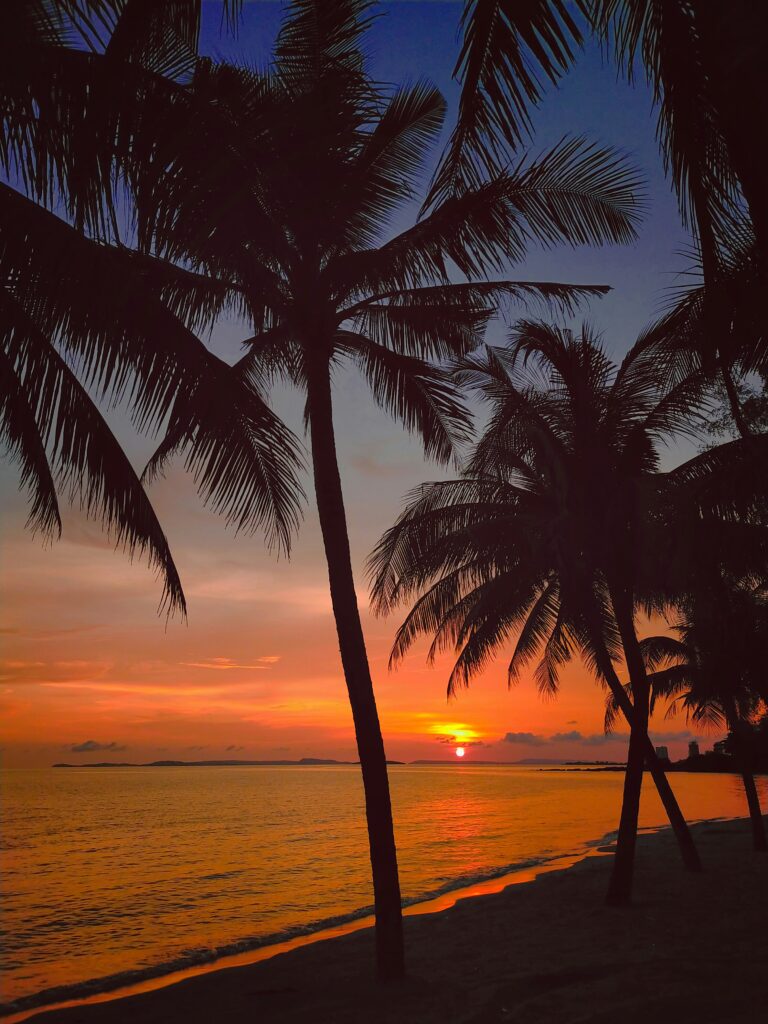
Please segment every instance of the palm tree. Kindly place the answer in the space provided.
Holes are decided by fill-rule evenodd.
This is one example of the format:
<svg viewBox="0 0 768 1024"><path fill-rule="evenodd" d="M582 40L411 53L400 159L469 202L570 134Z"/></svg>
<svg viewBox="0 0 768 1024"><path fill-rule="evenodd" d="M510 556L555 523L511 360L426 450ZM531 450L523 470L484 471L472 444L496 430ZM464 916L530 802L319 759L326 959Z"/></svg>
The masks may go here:
<svg viewBox="0 0 768 1024"><path fill-rule="evenodd" d="M685 618L673 627L677 637L665 635L649 637L641 642L652 688L652 703L662 698L670 701L668 715L674 714L680 706L690 721L720 727L725 724L733 737L734 751L747 798L755 851L768 850L765 827L745 736L749 723L768 694L764 670L764 654L768 621L764 587L731 586L721 579L706 589L699 589L684 602ZM610 724L615 713L615 705L609 702L605 724Z"/></svg>
<svg viewBox="0 0 768 1024"><path fill-rule="evenodd" d="M314 483L342 663L351 702L363 778L373 874L378 971L381 978L400 976L403 966L400 894L385 756L356 597L333 423L333 376L340 363L350 363L362 372L377 403L422 437L427 454L446 462L469 423L453 382L429 361L457 357L475 348L497 306L528 295L572 307L580 296L604 290L545 283L490 281L484 276L523 256L530 237L576 244L626 241L633 235L635 178L610 152L572 141L441 206L402 233L386 240L392 216L413 201L427 147L441 129L445 101L427 82L385 94L367 75L360 42L369 22L369 3L359 0L296 0L287 10L270 69L264 73L207 62L199 64L184 103L172 102L152 114L155 148L131 170L140 245L145 252L217 284L238 304L253 333L235 372L264 390L278 377L305 391ZM167 435L147 470L151 477L174 451L184 450L193 469L212 454L209 436L223 410L198 393L179 397L171 413ZM233 459L225 471L207 478L209 497L233 496L250 486L251 464ZM206 304L190 302L190 311L205 319Z"/></svg>
<svg viewBox="0 0 768 1024"><path fill-rule="evenodd" d="M544 81L555 85L573 64L586 34L593 32L606 44L619 67L631 81L640 62L653 91L659 114L659 137L663 156L685 208L690 207L700 227L716 213L718 200L742 193L763 252L768 234L768 215L759 142L754 128L754 105L763 101L768 85L762 45L768 26L768 14L763 5L744 0L725 6L702 0L671 0L662 4L643 0L578 0L571 6L560 0L539 0L521 5L511 0L466 0L462 17L463 43L454 74L462 83L459 117L434 186L437 191L463 189L478 173L498 166L531 133L531 110L541 99Z"/></svg>
<svg viewBox="0 0 768 1024"><path fill-rule="evenodd" d="M161 426L172 398L216 379L236 392L238 405L253 427L251 446L264 467L260 510L253 516L287 544L297 516L299 458L294 441L253 390L210 353L173 311L186 312L190 295L222 309L226 293L211 282L140 257L119 243L114 186L139 127L138 112L154 92L179 95L179 84L169 73L183 76L193 58L199 4L185 1L148 7L137 0L8 0L0 15L0 95L4 104L0 136L0 164L8 179L0 185L0 438L20 468L20 479L31 491L30 527L52 536L61 532L59 502L62 495L99 518L129 552L145 551L166 580L162 606L184 612L184 595L166 538L135 472L89 394L89 385L110 401L129 399L138 427Z"/></svg>
<svg viewBox="0 0 768 1024"><path fill-rule="evenodd" d="M748 0L723 5L706 0L670 0L661 4L643 0L579 0L571 6L560 0L539 0L521 5L511 0L466 0L462 22L464 41L454 74L463 82L458 120L430 193L432 202L457 194L494 168L504 165L532 128L530 109L540 100L544 81L555 84L572 64L587 32L595 32L630 81L641 64L658 108L658 136L665 166L677 192L684 223L692 228L705 287L700 297L704 315L698 319L698 350L706 364L719 365L739 431L746 437L749 431L738 405L732 370L748 339L737 337L736 328L754 315L754 287L734 286L734 270L743 261L744 245L734 254L733 236L751 235L746 282L756 279L762 292L768 270L768 200L764 183L764 163L753 114L768 93L768 81L762 43L768 31L768 7Z"/></svg>
<svg viewBox="0 0 768 1024"><path fill-rule="evenodd" d="M657 442L684 428L703 383L690 380L666 396L659 391L653 362L643 351L630 353L617 370L586 331L580 339L541 323L522 322L514 333L511 351L495 350L464 361L461 377L491 402L491 418L462 479L423 486L371 556L374 606L384 612L415 596L419 598L399 631L392 654L395 662L422 632L435 636L429 655L451 645L460 653L449 681L449 693L468 682L515 633L517 637L508 677L511 684L534 655L544 650L535 678L543 692L556 691L558 667L578 650L610 688L630 722L631 734L619 836L608 901L625 903L630 899L637 816L644 759L654 766L656 781L663 779L647 735L650 689L633 619L638 599L650 604L672 579L660 582L659 558L671 564L667 548L680 539L678 505L689 510L684 523L691 544L697 532L690 521L695 518L724 527L739 488L716 478L724 460L712 453L665 475L658 472ZM612 662L622 655L632 678L632 703L623 691ZM749 517L749 499L741 493L737 501L743 518ZM686 837L676 808L677 832ZM674 803L660 787L668 811Z"/></svg>
<svg viewBox="0 0 768 1024"><path fill-rule="evenodd" d="M743 215L734 213L726 219L722 218L723 236L718 252L718 272L716 277L706 275L701 251L695 253L684 275L692 281L674 291L669 310L644 332L641 343L656 354L660 371L669 387L700 370L717 371L733 423L743 438L755 434L755 425L750 423L749 409L743 409L740 382L753 373L765 375L768 370L768 334L761 306L764 289L764 277L755 236L750 223Z"/></svg>

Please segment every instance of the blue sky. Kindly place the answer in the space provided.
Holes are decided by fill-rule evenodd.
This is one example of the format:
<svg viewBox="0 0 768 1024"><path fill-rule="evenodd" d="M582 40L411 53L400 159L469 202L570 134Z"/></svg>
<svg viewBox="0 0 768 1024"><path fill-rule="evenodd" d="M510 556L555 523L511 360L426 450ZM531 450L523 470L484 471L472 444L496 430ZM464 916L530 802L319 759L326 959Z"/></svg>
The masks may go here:
<svg viewBox="0 0 768 1024"><path fill-rule="evenodd" d="M603 283L612 285L613 294L593 304L588 317L604 333L607 349L617 356L625 352L643 326L657 314L687 259L681 254L691 243L681 223L676 200L663 171L655 136L656 120L651 94L641 76L630 87L603 56L599 46L590 39L575 66L558 87L550 89L533 117L535 131L528 150L536 155L566 136L582 136L628 155L646 180L646 213L637 245L623 248L534 251L513 276L531 279L556 279L578 283ZM452 75L460 47L459 26L462 3L437 0L402 0L377 4L378 17L369 33L368 44L372 70L379 81L397 84L426 77L440 89L448 103L445 138L455 115L459 88ZM264 66L278 29L283 5L277 0L252 0L246 3L236 37L220 32L220 5L212 0L205 4L201 48L211 56Z"/></svg>

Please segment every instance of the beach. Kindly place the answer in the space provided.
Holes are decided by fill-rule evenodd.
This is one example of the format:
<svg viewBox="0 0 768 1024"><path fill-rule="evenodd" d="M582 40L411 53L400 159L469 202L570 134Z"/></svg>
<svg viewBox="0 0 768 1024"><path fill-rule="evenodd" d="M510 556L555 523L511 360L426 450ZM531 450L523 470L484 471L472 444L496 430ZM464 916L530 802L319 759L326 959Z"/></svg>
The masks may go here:
<svg viewBox="0 0 768 1024"><path fill-rule="evenodd" d="M639 837L635 905L623 910L602 905L611 860L610 851L495 894L464 899L440 913L409 916L406 920L409 975L404 983L382 988L373 981L373 937L371 929L308 945L254 965L216 971L144 994L37 1014L30 1018L45 1024L155 1024L170 1021L197 1024L254 1020L295 1024L306 1021L351 1024L359 1021L476 1024L495 1021L523 1021L527 1024L633 1024L653 1017L685 1024L753 1024L761 1019L768 1001L768 978L764 970L768 948L768 858L751 850L747 821L708 821L693 827L706 869L699 876L683 872L669 830Z"/></svg>

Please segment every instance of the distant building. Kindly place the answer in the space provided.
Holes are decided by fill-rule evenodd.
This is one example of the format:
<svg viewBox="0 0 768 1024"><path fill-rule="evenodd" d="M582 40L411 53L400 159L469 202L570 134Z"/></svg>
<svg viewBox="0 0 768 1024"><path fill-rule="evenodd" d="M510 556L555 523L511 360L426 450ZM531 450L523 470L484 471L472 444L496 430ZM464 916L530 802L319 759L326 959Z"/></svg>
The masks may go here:
<svg viewBox="0 0 768 1024"><path fill-rule="evenodd" d="M713 744L713 753L720 755L728 755L727 746L727 740L723 739L725 740L718 741Z"/></svg>
<svg viewBox="0 0 768 1024"><path fill-rule="evenodd" d="M670 761L669 752L667 746L657 746L655 749L656 756L663 761Z"/></svg>
<svg viewBox="0 0 768 1024"><path fill-rule="evenodd" d="M698 742L695 740L691 740L688 745L688 757L692 758L700 756L700 751Z"/></svg>

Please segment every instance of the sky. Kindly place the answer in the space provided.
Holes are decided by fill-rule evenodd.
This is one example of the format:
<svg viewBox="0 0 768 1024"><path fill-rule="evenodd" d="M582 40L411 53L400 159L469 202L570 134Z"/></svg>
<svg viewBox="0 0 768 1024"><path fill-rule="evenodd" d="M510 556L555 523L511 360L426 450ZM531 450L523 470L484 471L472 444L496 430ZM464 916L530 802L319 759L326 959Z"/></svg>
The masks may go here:
<svg viewBox="0 0 768 1024"><path fill-rule="evenodd" d="M311 501L289 560L275 558L259 536L236 536L202 504L180 464L149 490L181 574L190 612L186 623L157 615L161 586L145 565L118 552L97 525L73 510L65 515L63 539L49 545L25 531L26 496L19 492L16 468L0 463L3 515L0 527L0 743L5 767L44 766L56 762L241 759L297 759L307 756L356 760L353 728L341 670L316 514ZM372 403L363 384L349 374L336 383L335 416L358 592L387 752L396 760L451 758L457 745L466 747L466 759L514 761L531 757L603 761L626 756L626 735L604 736L602 692L578 660L563 672L560 697L543 703L530 678L508 691L503 656L454 701L445 699L450 655L428 667L422 644L392 673L386 663L399 618L380 620L369 614L363 568L366 556L398 514L406 491L445 472L425 461L418 445ZM538 154L566 135L583 135L623 151L640 168L646 181L646 211L637 244L621 248L532 250L523 264L510 269L509 278L609 284L613 291L583 312L602 333L608 353L620 358L643 326L661 309L685 264L686 235L658 155L650 96L642 80L629 88L591 44L558 89L549 91L536 115L531 151ZM451 77L458 50L459 3L383 2L368 42L375 77L392 84L429 77L447 97L451 122L459 90ZM247 2L237 39L220 33L218 4L205 4L202 49L211 56L265 64L280 16L279 2ZM139 470L153 450L153 440L132 433L123 410L110 410L106 416ZM681 757L692 735L683 720L656 718L651 735ZM236 359L242 325L223 322L206 341L220 356ZM278 392L273 405L300 434L302 404L294 393Z"/></svg>

